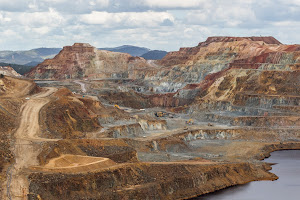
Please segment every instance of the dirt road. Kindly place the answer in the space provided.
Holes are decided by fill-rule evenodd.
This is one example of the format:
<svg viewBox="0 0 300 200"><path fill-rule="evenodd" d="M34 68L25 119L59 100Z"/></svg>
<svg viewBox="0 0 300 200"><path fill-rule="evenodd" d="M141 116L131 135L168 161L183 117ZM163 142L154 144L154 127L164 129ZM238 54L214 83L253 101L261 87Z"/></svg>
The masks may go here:
<svg viewBox="0 0 300 200"><path fill-rule="evenodd" d="M82 92L85 93L87 92L86 88L84 83L77 80L75 81L73 81L81 86L81 88Z"/></svg>
<svg viewBox="0 0 300 200"><path fill-rule="evenodd" d="M10 168L7 174L8 176L6 185L7 189L7 193L3 199L27 199L26 196L28 192L28 187L29 185L24 170L30 166L38 164L37 157L38 156L41 142L45 141L49 141L49 139L44 139L39 137L38 135L40 131L39 124L39 113L42 107L50 101L48 97L58 89L55 88L46 88L47 90L38 94L34 95L22 106L21 110L20 119L20 123L19 127L15 133L15 143L12 148L15 157L15 161L14 165Z"/></svg>

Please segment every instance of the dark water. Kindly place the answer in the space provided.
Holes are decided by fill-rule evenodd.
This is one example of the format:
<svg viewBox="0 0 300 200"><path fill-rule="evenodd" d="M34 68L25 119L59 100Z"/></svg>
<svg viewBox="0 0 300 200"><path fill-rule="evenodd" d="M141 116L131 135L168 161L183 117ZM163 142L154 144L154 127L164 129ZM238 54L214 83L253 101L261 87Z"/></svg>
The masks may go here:
<svg viewBox="0 0 300 200"><path fill-rule="evenodd" d="M287 151L279 151L271 153L271 157L265 160L266 162L275 163L279 163L272 166L271 172L277 175L279 179L275 181L259 181L253 182L243 185L229 188L210 194L199 197L194 199L201 200L300 200L300 150L291 150Z"/></svg>

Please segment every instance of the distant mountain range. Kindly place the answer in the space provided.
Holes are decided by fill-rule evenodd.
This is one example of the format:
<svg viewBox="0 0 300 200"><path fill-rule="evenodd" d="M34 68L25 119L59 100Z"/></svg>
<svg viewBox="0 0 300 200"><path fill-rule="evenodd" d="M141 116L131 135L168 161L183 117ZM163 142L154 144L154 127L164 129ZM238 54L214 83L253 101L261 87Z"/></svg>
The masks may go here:
<svg viewBox="0 0 300 200"><path fill-rule="evenodd" d="M38 49L34 49L26 51L0 51L0 62L7 63L17 64L22 65L32 65L37 63L41 63L43 61L48 58L52 58L57 54L60 52L61 48L36 48Z"/></svg>
<svg viewBox="0 0 300 200"><path fill-rule="evenodd" d="M39 48L25 51L0 51L0 66L10 66L15 69L18 73L23 74L29 71L32 67L37 65L43 61L48 58L52 58L60 52L63 48ZM128 53L132 56L137 56L142 57L148 60L158 60L163 58L168 52L164 51L156 50L151 50L147 48L128 45L124 45L119 47L111 48L99 48L99 50L106 50L114 52Z"/></svg>
<svg viewBox="0 0 300 200"><path fill-rule="evenodd" d="M142 57L149 60L158 60L163 58L168 52L159 50L151 50L147 48L128 45L124 45L122 46L121 46L113 48L97 48L100 50L104 50L116 52L127 53L133 56L137 56Z"/></svg>
<svg viewBox="0 0 300 200"><path fill-rule="evenodd" d="M159 50L152 50L142 55L141 57L145 58L147 60L159 60L163 58L168 52Z"/></svg>
<svg viewBox="0 0 300 200"><path fill-rule="evenodd" d="M134 46L128 45L124 45L122 46L111 48L97 48L100 50L105 50L115 52L127 53L133 56L141 56L146 53L150 51L151 51L151 50L147 48Z"/></svg>

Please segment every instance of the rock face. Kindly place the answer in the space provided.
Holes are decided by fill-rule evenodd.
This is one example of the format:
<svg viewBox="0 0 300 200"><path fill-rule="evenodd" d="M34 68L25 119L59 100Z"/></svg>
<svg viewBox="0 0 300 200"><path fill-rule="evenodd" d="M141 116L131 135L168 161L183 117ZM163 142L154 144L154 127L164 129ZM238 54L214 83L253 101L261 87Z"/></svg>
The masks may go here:
<svg viewBox="0 0 300 200"><path fill-rule="evenodd" d="M139 69L147 66L145 59L137 57L133 57L128 54L115 52L111 52L102 50L98 50L94 47L88 44L76 43L72 46L68 46L64 47L60 53L52 59L48 59L31 70L26 76L30 78L37 79L67 79L88 77L97 78L129 78L129 70Z"/></svg>
<svg viewBox="0 0 300 200"><path fill-rule="evenodd" d="M165 66L171 66L181 64L185 64L193 62L197 62L202 61L206 59L211 60L216 60L217 57L219 60L226 57L230 58L232 55L235 60L238 57L251 57L261 53L262 51L266 51L272 46L279 46L282 44L273 37L210 37L204 42L200 42L197 47L186 48L182 48L176 52L171 52L166 55L159 63ZM253 49L252 52L248 50ZM250 53L252 54L247 54L246 52Z"/></svg>
<svg viewBox="0 0 300 200"><path fill-rule="evenodd" d="M162 78L167 82L171 82L171 80L178 82L193 83L202 81L206 76L226 69L230 67L233 68L244 68L267 69L298 69L299 65L299 53L300 45L283 45L274 38L272 37L244 37L240 38L232 37L210 37L205 42L199 43L198 46L190 48L182 48L176 52L171 52L156 64L170 67L170 69L161 72L159 73L168 75Z"/></svg>
<svg viewBox="0 0 300 200"><path fill-rule="evenodd" d="M260 98L271 99L270 95L286 95L291 96L299 94L299 81L298 74L300 67L300 45L284 45L272 37L209 37L205 42L201 42L198 46L190 48L182 48L178 51L169 53L160 61L148 61L138 57L133 57L128 54L97 50L97 49L87 44L76 43L72 46L64 48L55 58L45 61L32 70L27 76L31 78L42 79L63 79L88 77L89 78L104 78L131 79L137 84L126 90L109 90L97 92L99 96L109 102L131 107L139 108L160 106L165 107L172 107L188 105L196 100L198 104L204 100L223 101L232 101L236 105L244 105L252 99L254 94L259 94Z"/></svg>
<svg viewBox="0 0 300 200"><path fill-rule="evenodd" d="M0 74L14 77L21 77L21 75L16 72L12 67L8 66L0 66Z"/></svg>
<svg viewBox="0 0 300 200"><path fill-rule="evenodd" d="M166 164L153 163L145 164L142 163L137 165L132 164L120 165L103 170L99 169L94 172L90 172L86 174L63 174L59 173L53 174L47 174L35 173L30 175L31 182L29 199L37 199L38 197L42 199L79 199L84 196L87 199L155 199L185 199L195 197L198 195L203 194L237 184L241 184L256 180L266 179L273 180L277 178L273 175L269 174L260 169L255 169L254 165L248 163L222 164L217 165L213 164L201 165L184 163Z"/></svg>
<svg viewBox="0 0 300 200"><path fill-rule="evenodd" d="M201 42L198 46L190 48L182 48L178 51L168 53L162 60L156 61L148 61L139 57L133 57L128 54L98 50L87 44L75 43L73 46L65 47L55 58L46 60L42 63L30 71L26 76L30 78L39 79L67 79L88 77L91 78L126 78L143 81L142 86L134 88L139 92L150 91L156 93L174 92L185 87L188 84L198 83L204 80L206 77L225 70L229 68L269 70L297 70L300 66L299 60L300 52L300 45L284 45L272 37L209 37L205 42Z"/></svg>
<svg viewBox="0 0 300 200"><path fill-rule="evenodd" d="M100 131L102 127L101 126L100 122L106 121L107 117L113 120L121 119L126 119L129 117L124 113L125 112L115 108L106 108L98 101L86 98L75 96L69 89L63 88L57 91L54 95L56 99L55 99L43 107L41 111L41 123L43 131L43 137L51 138L68 139L82 138L85 135L82 133Z"/></svg>

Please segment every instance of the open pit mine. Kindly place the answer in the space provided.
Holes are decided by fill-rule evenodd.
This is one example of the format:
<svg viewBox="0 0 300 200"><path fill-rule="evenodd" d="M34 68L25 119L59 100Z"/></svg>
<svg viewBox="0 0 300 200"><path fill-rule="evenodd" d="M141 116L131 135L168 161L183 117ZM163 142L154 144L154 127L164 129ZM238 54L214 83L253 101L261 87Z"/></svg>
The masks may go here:
<svg viewBox="0 0 300 200"><path fill-rule="evenodd" d="M0 169L1 199L19 200L98 199L171 199L188 199L232 186L260 180L277 180L277 176L269 172L271 164L261 161L274 151L286 149L300 149L300 45L284 45L272 37L211 37L194 48L182 48L178 51L168 53L163 59L154 61L121 53L100 50L88 44L76 43L72 46L66 46L52 59L48 59L35 67L25 76L21 76L8 67L0 68Z"/></svg>

